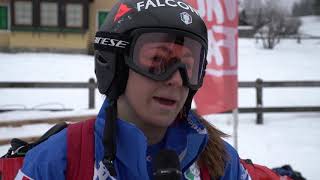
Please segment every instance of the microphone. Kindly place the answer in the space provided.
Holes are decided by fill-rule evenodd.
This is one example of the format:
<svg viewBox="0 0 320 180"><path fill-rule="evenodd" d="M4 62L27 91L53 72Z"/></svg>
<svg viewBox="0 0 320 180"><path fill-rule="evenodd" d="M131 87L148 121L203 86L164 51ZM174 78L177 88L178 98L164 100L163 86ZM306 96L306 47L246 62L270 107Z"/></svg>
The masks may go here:
<svg viewBox="0 0 320 180"><path fill-rule="evenodd" d="M152 162L153 170L153 179L156 180L181 180L182 174L180 167L180 164L178 156L175 151L171 150L165 150L160 150L159 152L153 160Z"/></svg>

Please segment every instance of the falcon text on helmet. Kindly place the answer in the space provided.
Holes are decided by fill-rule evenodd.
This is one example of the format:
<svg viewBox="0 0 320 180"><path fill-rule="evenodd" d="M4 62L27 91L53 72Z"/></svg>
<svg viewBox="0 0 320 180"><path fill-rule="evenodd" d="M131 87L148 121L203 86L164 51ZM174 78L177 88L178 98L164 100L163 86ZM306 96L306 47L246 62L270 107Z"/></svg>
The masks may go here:
<svg viewBox="0 0 320 180"><path fill-rule="evenodd" d="M199 13L193 7L186 3L182 1L170 0L165 0L164 2L160 2L160 0L143 0L145 1L141 1L136 4L137 5L137 9L139 12L143 10L146 10L152 8L154 8L169 7L167 6L172 7L181 8L185 10L188 10L198 15L199 17Z"/></svg>

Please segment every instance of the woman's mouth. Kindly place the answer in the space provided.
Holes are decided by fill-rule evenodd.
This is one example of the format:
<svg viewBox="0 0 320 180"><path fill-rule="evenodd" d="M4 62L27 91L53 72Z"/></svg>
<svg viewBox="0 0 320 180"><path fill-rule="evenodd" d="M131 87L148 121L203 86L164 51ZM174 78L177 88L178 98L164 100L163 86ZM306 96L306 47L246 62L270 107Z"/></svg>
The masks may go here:
<svg viewBox="0 0 320 180"><path fill-rule="evenodd" d="M177 101L175 101L175 100L162 97L153 97L153 99L157 101L159 104L167 106L171 106L175 105Z"/></svg>

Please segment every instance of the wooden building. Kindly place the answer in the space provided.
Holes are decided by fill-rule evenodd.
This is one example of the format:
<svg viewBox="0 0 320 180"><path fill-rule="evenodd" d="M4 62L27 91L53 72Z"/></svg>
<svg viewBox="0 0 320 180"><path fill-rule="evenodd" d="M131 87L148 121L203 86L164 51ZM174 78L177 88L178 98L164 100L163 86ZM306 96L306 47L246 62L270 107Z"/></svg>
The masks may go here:
<svg viewBox="0 0 320 180"><path fill-rule="evenodd" d="M74 52L79 53L88 53L92 52L92 44L94 35L104 20L116 0L0 0L0 50L13 52L20 51Z"/></svg>

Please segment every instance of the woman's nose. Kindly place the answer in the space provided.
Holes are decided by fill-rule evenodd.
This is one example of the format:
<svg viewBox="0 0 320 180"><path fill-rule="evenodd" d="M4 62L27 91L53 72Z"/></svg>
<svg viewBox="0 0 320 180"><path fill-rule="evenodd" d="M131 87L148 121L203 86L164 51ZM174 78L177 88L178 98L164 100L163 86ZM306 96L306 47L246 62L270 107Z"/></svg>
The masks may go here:
<svg viewBox="0 0 320 180"><path fill-rule="evenodd" d="M180 73L179 70L176 70L169 79L166 80L166 84L170 86L173 86L178 87L183 85L183 81Z"/></svg>

